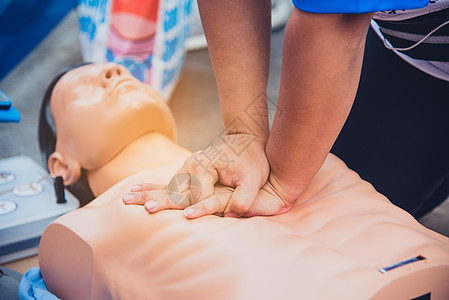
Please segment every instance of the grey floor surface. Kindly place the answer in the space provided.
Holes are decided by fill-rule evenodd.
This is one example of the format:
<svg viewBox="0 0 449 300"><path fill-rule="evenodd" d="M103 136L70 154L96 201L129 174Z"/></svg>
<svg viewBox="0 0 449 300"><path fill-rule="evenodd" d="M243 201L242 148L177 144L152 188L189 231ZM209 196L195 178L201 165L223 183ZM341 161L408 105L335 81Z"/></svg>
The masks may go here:
<svg viewBox="0 0 449 300"><path fill-rule="evenodd" d="M22 119L19 123L0 123L0 158L21 154L25 154L40 162L37 143L37 127L39 106L46 87L57 73L65 67L82 61L78 37L78 25L76 15L72 11L47 38L4 79L0 83L0 89L11 98L15 107L20 111ZM212 141L216 141L223 128L217 90L209 56L207 50L203 50L189 53L186 58L185 65L180 81L169 103L176 120L178 128L178 143L192 151L201 150ZM268 93L269 98L276 99L279 88L281 61L281 47L283 36L283 30L273 33L272 41L270 75ZM424 225L449 237L449 200L447 200L432 212L420 219Z"/></svg>

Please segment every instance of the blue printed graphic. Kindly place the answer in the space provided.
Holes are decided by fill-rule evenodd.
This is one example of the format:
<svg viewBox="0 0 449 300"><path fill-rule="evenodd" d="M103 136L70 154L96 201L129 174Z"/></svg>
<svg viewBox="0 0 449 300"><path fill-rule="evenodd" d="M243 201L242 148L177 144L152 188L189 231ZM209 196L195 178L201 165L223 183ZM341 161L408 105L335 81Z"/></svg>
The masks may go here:
<svg viewBox="0 0 449 300"><path fill-rule="evenodd" d="M97 27L101 24L105 22L107 10L106 8L107 6L108 0L79 0L78 3L83 8L82 13L79 13L79 27L81 35L86 35L89 41L92 42L95 38L97 31Z"/></svg>
<svg viewBox="0 0 449 300"><path fill-rule="evenodd" d="M108 62L114 62L120 64L124 66L129 70L132 75L138 79L143 82L145 81L145 71L151 68L152 54L146 60L142 61L140 59L133 57L115 57L111 50L108 48L106 57Z"/></svg>
<svg viewBox="0 0 449 300"><path fill-rule="evenodd" d="M164 23L164 31L166 32L173 28L177 23L177 13L178 9L176 6L173 10L165 12Z"/></svg>
<svg viewBox="0 0 449 300"><path fill-rule="evenodd" d="M185 41L188 37L189 33L189 22L183 22L191 13L192 0L185 0L178 2L176 7L165 12L164 17L164 31L168 33L175 33L175 35L169 34L165 37L163 54L162 59L165 63L169 63L172 67L170 68L164 67L161 88L163 90L168 86L173 83L180 74L184 59L184 49L183 49Z"/></svg>
<svg viewBox="0 0 449 300"><path fill-rule="evenodd" d="M174 39L167 41L165 41L165 48L166 46L163 56L163 60L167 63L174 54L178 48L177 43L178 45L178 39L176 36Z"/></svg>
<svg viewBox="0 0 449 300"><path fill-rule="evenodd" d="M99 15L100 19L96 21L98 21L102 24L105 20L107 9L106 9L108 1L109 0L79 0L78 2L80 6L82 5L90 8L95 10L97 15Z"/></svg>
<svg viewBox="0 0 449 300"><path fill-rule="evenodd" d="M172 82L175 77L175 76L177 73L178 67L175 67L175 68L164 70L162 84L162 89L164 89L168 84Z"/></svg>
<svg viewBox="0 0 449 300"><path fill-rule="evenodd" d="M185 16L189 16L191 13L191 0L188 0L185 2L184 11Z"/></svg>
<svg viewBox="0 0 449 300"><path fill-rule="evenodd" d="M96 24L92 19L92 18L87 16L83 16L79 18L79 28L81 32L86 34L91 42L92 41L93 41L96 31Z"/></svg>

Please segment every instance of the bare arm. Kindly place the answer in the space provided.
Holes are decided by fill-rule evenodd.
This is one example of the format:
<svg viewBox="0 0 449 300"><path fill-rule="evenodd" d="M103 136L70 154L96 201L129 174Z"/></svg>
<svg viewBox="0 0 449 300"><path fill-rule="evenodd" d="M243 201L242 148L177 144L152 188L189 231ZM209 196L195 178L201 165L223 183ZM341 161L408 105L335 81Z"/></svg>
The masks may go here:
<svg viewBox="0 0 449 300"><path fill-rule="evenodd" d="M185 216L193 219L202 215L215 213L217 205L221 202L215 192L214 185L218 182L233 189L232 195L224 210L224 215L245 215L252 206L261 188L267 181L269 174L269 166L265 151L269 131L266 93L269 65L269 54L271 35L271 5L269 0L231 0L227 1L209 0L200 0L199 5L203 25L213 66L219 93L223 119L226 131L220 143L208 147L190 156L168 185L168 195L173 198L165 202L155 196L149 209L151 213L174 206L185 208ZM187 179L180 182L181 177Z"/></svg>
<svg viewBox="0 0 449 300"><path fill-rule="evenodd" d="M266 111L266 92L269 69L269 61L271 33L271 1L263 0L231 0L227 1L205 0L198 1L202 21L215 74L219 93L224 125L227 129L227 134L242 133L256 134L264 146L268 135L268 116L256 122L244 111L257 97L258 101L253 105L264 106ZM246 125L241 128L236 128L229 126L238 117Z"/></svg>
<svg viewBox="0 0 449 300"><path fill-rule="evenodd" d="M266 152L271 167L270 182L282 198L293 203L322 165L341 129L348 115L356 94L361 68L366 35L372 14L349 15L345 14L328 15L307 13L294 9L287 26L284 39L281 81L278 109L266 148Z"/></svg>
<svg viewBox="0 0 449 300"><path fill-rule="evenodd" d="M226 131L221 143L207 148L188 158L178 174L189 174L190 182L183 189L184 195L191 205L185 212L189 218L213 212L196 203L203 201L219 203L214 194L214 184L218 182L235 189L224 214L243 215L250 209L261 187L266 183L269 173L269 164L264 151L269 131L266 93L269 65L269 54L271 35L271 0L232 0L228 1L200 0L199 6L219 93L223 120ZM192 192L193 180L197 181L201 187L200 192ZM218 159L209 159L211 153L219 153Z"/></svg>

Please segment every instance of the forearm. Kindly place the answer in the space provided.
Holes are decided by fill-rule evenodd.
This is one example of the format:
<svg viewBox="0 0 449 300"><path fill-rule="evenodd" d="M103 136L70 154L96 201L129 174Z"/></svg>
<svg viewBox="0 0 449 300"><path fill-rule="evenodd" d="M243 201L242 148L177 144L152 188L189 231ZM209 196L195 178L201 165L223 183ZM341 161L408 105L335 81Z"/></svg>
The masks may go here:
<svg viewBox="0 0 449 300"><path fill-rule="evenodd" d="M269 55L271 31L271 1L255 0L213 1L209 0L198 0L203 25L214 70L220 98L223 120L227 134L240 133L256 134L265 142L268 135L268 119L266 99L266 91L269 67ZM242 122L236 123L237 118Z"/></svg>
<svg viewBox="0 0 449 300"><path fill-rule="evenodd" d="M348 115L356 94L361 68L366 34L371 15L323 15L306 13L294 9L287 26L284 39L283 58L278 108L271 133L267 143L266 150L271 169L271 174L277 189L288 198L296 198L310 181L322 165L341 129Z"/></svg>

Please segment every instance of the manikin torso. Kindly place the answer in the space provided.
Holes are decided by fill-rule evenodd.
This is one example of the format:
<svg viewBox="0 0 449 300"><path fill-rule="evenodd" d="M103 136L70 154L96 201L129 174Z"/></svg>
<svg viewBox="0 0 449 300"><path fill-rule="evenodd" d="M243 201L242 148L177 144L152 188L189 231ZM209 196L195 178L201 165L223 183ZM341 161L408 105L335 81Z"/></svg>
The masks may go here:
<svg viewBox="0 0 449 300"><path fill-rule="evenodd" d="M186 219L181 211L169 210L150 215L140 206L124 206L122 198L132 184L146 182L167 183L189 154L164 133L158 133L156 128L126 143L105 164L87 171L89 184L96 195L102 194L85 207L63 216L51 224L43 234L39 251L39 261L43 277L50 291L63 299L371 299L412 299L431 292L431 299L447 299L449 295L449 239L423 227L407 213L392 204L336 157L330 154L324 165L290 211L277 217L227 218L208 216L192 220ZM382 273L380 269L418 257L423 257L415 261ZM67 151L60 143L59 151Z"/></svg>
<svg viewBox="0 0 449 300"><path fill-rule="evenodd" d="M63 299L371 299L410 299L432 292L432 299L445 299L449 294L449 239L423 227L407 213L393 205L342 163L339 159L331 155L306 191L291 211L280 216L244 218L225 218L210 216L188 221L181 211L169 210L150 215L140 206L125 206L121 199L133 183L147 181L165 184L180 165L173 164L136 174L117 184L88 205L62 217L50 225L44 233L39 251L39 261L44 280L51 291ZM419 256L425 259L382 273L379 269Z"/></svg>

